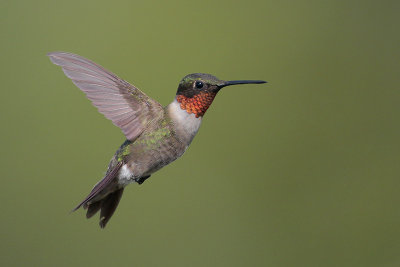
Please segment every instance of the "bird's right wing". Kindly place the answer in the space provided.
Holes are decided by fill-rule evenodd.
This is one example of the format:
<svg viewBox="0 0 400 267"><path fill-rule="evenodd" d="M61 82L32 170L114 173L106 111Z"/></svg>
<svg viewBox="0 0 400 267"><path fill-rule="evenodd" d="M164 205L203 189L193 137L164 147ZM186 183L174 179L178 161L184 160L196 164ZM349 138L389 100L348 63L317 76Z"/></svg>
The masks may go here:
<svg viewBox="0 0 400 267"><path fill-rule="evenodd" d="M52 62L57 65L61 66L66 76L70 78L75 85L82 90L100 112L122 130L128 140L134 140L141 134L150 121L159 117L163 112L162 106L156 101L149 97L137 88L125 81L93 62L80 56L71 53L61 52L48 53Z"/></svg>

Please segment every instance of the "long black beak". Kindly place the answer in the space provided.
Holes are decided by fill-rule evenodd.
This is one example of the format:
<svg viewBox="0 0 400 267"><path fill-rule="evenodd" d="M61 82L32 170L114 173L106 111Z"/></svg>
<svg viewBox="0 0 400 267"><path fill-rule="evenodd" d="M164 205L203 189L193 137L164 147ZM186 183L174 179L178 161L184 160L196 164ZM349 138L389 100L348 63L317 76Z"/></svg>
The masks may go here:
<svg viewBox="0 0 400 267"><path fill-rule="evenodd" d="M260 80L235 80L233 81L226 81L222 83L219 87L220 88L227 86L242 84L260 84L267 83L266 81Z"/></svg>

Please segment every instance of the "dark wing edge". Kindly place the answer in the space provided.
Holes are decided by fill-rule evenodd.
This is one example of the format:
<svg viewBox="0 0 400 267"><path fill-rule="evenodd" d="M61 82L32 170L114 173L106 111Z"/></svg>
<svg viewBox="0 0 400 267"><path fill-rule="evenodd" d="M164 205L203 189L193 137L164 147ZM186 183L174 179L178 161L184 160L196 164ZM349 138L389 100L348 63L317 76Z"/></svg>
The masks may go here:
<svg viewBox="0 0 400 267"><path fill-rule="evenodd" d="M78 55L65 52L53 52L47 54L53 63L60 66L67 77L71 79L73 83L85 93L87 97L92 103L104 116L112 121L116 126L120 127L128 140L133 140L139 136L143 131L150 118L162 113L162 106L137 88L95 63Z"/></svg>

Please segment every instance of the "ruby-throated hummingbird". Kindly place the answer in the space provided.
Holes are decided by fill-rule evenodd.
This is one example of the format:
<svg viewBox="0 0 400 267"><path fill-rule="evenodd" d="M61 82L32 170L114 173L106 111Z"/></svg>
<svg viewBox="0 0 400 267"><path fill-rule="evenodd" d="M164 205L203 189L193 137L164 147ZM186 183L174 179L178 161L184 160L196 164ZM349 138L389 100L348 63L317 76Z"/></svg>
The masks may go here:
<svg viewBox="0 0 400 267"><path fill-rule="evenodd" d="M123 131L127 139L120 147L110 161L107 171L103 179L97 183L89 194L73 211L82 207L87 210L86 218L90 218L100 210L100 227L104 228L116 209L121 198L124 189L129 183L136 182L140 185L155 172L183 155L198 131L204 114L221 88L232 85L243 84L260 84L266 82L261 80L245 80L227 81L221 80L209 74L197 73L187 75L180 82L173 102L164 107L134 86L125 81L93 62L77 55L64 52L56 52L47 54L54 64L61 66L66 76L70 78L74 84L83 91L97 109Z"/></svg>

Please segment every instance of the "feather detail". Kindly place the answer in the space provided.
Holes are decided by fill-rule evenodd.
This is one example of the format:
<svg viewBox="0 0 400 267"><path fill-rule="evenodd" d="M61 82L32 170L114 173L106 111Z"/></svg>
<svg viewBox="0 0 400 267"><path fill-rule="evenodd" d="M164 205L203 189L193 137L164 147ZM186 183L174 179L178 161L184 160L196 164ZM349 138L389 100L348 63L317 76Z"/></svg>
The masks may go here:
<svg viewBox="0 0 400 267"><path fill-rule="evenodd" d="M74 54L63 52L55 52L47 54L52 62L57 65L61 66L66 76L71 79L74 84L83 91L94 106L98 108L99 112L112 121L116 126L120 127L128 140L134 140L141 134L150 122L163 114L163 108L158 102L150 98L136 87L121 79L119 77L93 62L89 60Z"/></svg>
<svg viewBox="0 0 400 267"><path fill-rule="evenodd" d="M178 95L177 94L176 99L180 104L181 109L185 110L190 114L195 114L196 118L204 116L205 113L212 103L217 93L211 92L201 92L191 97L187 97L183 95Z"/></svg>
<svg viewBox="0 0 400 267"><path fill-rule="evenodd" d="M114 213L119 203L123 193L124 189L125 188L121 188L116 191L110 194L104 199L102 200L101 205L100 220L99 224L101 228L104 228Z"/></svg>
<svg viewBox="0 0 400 267"><path fill-rule="evenodd" d="M89 202L99 195L106 187L110 185L115 178L116 178L123 163L122 162L118 162L116 166L109 172L106 175L101 181L96 184L88 196L72 210L72 212L76 211L78 209L82 206L86 209L89 203Z"/></svg>

